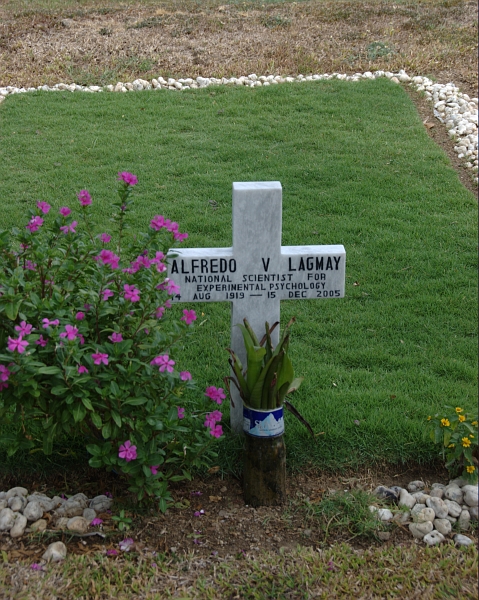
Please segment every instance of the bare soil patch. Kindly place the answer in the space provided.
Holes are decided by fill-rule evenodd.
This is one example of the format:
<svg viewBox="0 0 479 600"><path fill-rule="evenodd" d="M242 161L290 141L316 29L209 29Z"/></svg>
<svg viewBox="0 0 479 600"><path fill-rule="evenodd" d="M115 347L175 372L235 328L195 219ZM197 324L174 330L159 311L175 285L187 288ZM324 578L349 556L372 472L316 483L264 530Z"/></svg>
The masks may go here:
<svg viewBox="0 0 479 600"><path fill-rule="evenodd" d="M412 480L421 479L428 485L437 482L448 483L448 474L441 466L425 468L413 465L396 468L372 469L340 474L322 473L312 470L288 476L288 501L284 506L252 508L244 504L240 481L232 477L223 478L216 474L175 484L172 489L176 506L163 514L154 509L142 509L133 505L131 497L125 493L126 485L114 475L86 468L83 472L52 474L39 480L34 476L28 481L10 476L0 479L0 490L22 484L31 492L40 491L51 496L61 493L69 495L82 491L90 497L110 491L116 500L111 514L105 513L100 516L104 522L100 531L104 536L79 537L63 532L48 533L41 535L27 535L13 541L7 533L0 534L0 552L6 552L9 562L16 560L38 562L49 543L60 540L66 544L70 554L89 554L118 548L118 543L128 536L134 540L133 550L137 552L154 551L174 556L194 555L200 557L243 557L265 551L274 552L293 550L299 546L317 548L344 541L356 548L366 548L381 544L394 545L415 543L406 527L393 527L388 542L357 537L348 529L334 530L333 535L325 534L324 527L307 507L319 503L323 497L332 491L348 491L358 489L371 492L378 485L397 485L404 487ZM111 516L118 515L122 507L132 523L128 530L120 531Z"/></svg>

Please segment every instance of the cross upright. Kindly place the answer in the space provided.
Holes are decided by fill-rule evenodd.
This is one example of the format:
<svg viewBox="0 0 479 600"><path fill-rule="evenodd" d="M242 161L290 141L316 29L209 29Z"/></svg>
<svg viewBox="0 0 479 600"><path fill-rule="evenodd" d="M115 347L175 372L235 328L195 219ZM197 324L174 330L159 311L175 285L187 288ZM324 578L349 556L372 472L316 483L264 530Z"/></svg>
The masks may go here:
<svg viewBox="0 0 479 600"><path fill-rule="evenodd" d="M282 224L282 188L280 182L234 182L233 187L233 245L229 248L197 248L175 249L173 256L169 258L168 275L180 288L179 294L172 299L177 302L203 302L230 301L232 306L231 315L231 348L238 356L242 364L246 366L246 357L241 330L235 326L247 318L258 338L263 338L266 321L271 325L280 319L280 300L296 299L337 298L344 297L345 283L345 248L341 245L281 246ZM230 413L232 431L242 432L243 420L242 401L235 386L231 386L232 404ZM279 342L279 327L272 334L273 346Z"/></svg>

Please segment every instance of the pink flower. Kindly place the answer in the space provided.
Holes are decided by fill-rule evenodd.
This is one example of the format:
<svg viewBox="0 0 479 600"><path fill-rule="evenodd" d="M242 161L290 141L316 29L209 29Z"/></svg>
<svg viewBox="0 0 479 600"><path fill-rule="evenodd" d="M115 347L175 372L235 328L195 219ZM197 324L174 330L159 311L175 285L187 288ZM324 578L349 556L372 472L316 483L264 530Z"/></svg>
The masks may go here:
<svg viewBox="0 0 479 600"><path fill-rule="evenodd" d="M78 328L75 327L71 325L66 325L65 328L65 332L60 333L59 337L62 338L66 338L71 341L76 339L78 332Z"/></svg>
<svg viewBox="0 0 479 600"><path fill-rule="evenodd" d="M109 289L105 289L102 293L102 300L104 301L109 300L107 299L111 297L115 294Z"/></svg>
<svg viewBox="0 0 479 600"><path fill-rule="evenodd" d="M208 397L214 401L218 404L221 404L223 399L227 398L226 397L222 388L217 388L213 386L211 386L206 389L205 394Z"/></svg>
<svg viewBox="0 0 479 600"><path fill-rule="evenodd" d="M181 320L185 321L186 325L190 325L190 324L197 319L196 314L194 310L183 309L183 315L180 320Z"/></svg>
<svg viewBox="0 0 479 600"><path fill-rule="evenodd" d="M85 313L81 311L80 311L76 313L75 318L77 320L83 320L85 317Z"/></svg>
<svg viewBox="0 0 479 600"><path fill-rule="evenodd" d="M45 318L41 320L43 324L42 326L43 328L47 328L50 326L58 326L60 322L59 321L58 319L53 320L51 321L47 318Z"/></svg>
<svg viewBox="0 0 479 600"><path fill-rule="evenodd" d="M171 301L169 299L164 302L164 307L169 309L170 308L172 307Z"/></svg>
<svg viewBox="0 0 479 600"><path fill-rule="evenodd" d="M66 217L70 215L71 213L71 209L67 207L61 207L59 210L60 215L61 215L64 217Z"/></svg>
<svg viewBox="0 0 479 600"><path fill-rule="evenodd" d="M178 232L179 227L178 223L167 220L165 223L166 225L167 230L174 233Z"/></svg>
<svg viewBox="0 0 479 600"><path fill-rule="evenodd" d="M169 280L167 287L168 288L166 288L169 295L175 295L179 293L180 292L180 288L173 280Z"/></svg>
<svg viewBox="0 0 479 600"><path fill-rule="evenodd" d="M125 291L124 296L126 300L130 300L132 302L136 302L140 300L140 292L138 288L135 287L137 286L131 285L126 284L123 286Z"/></svg>
<svg viewBox="0 0 479 600"><path fill-rule="evenodd" d="M181 407L177 407L177 416L179 420L183 419L185 416L185 409Z"/></svg>
<svg viewBox="0 0 479 600"><path fill-rule="evenodd" d="M175 232L174 235L174 239L180 242L181 242L188 238L188 233L183 233Z"/></svg>
<svg viewBox="0 0 479 600"><path fill-rule="evenodd" d="M46 214L48 213L51 207L49 204L43 201L41 201L37 202L37 204L38 209L43 213Z"/></svg>
<svg viewBox="0 0 479 600"><path fill-rule="evenodd" d="M124 341L123 340L122 335L121 333L113 332L111 336L109 336L109 338L112 342L116 343Z"/></svg>
<svg viewBox="0 0 479 600"><path fill-rule="evenodd" d="M3 383L4 382L8 381L10 374L11 374L8 368L3 365L0 365L0 379Z"/></svg>
<svg viewBox="0 0 479 600"><path fill-rule="evenodd" d="M157 231L158 231L162 228L165 227L165 220L163 216L161 215L156 215L150 222L150 227Z"/></svg>
<svg viewBox="0 0 479 600"><path fill-rule="evenodd" d="M33 326L29 324L28 324L24 321L23 320L20 324L15 326L15 330L18 331L20 336L22 337L30 334L33 328Z"/></svg>
<svg viewBox="0 0 479 600"><path fill-rule="evenodd" d="M28 270L35 271L37 266L37 265L38 264L34 263L28 259L27 259L25 263L25 269Z"/></svg>
<svg viewBox="0 0 479 600"><path fill-rule="evenodd" d="M192 379L191 373L187 371L181 371L180 374L180 379L183 381L187 381Z"/></svg>
<svg viewBox="0 0 479 600"><path fill-rule="evenodd" d="M96 353L91 355L92 359L93 357L94 363L95 365L99 365L103 364L108 365L108 354L104 353Z"/></svg>
<svg viewBox="0 0 479 600"><path fill-rule="evenodd" d="M120 258L111 251L106 249L102 249L100 253L96 258L105 264L110 265L112 269L117 269Z"/></svg>
<svg viewBox="0 0 479 600"><path fill-rule="evenodd" d="M128 185L133 186L137 184L138 180L136 176L128 172L119 172L118 175L118 181L122 181Z"/></svg>
<svg viewBox="0 0 479 600"><path fill-rule="evenodd" d="M103 522L103 520L102 519L97 517L98 518L94 518L90 523L91 528L92 527L101 525Z"/></svg>
<svg viewBox="0 0 479 600"><path fill-rule="evenodd" d="M44 221L41 217L37 216L33 217L32 217L29 223L26 227L32 233L38 231L38 229L42 226Z"/></svg>
<svg viewBox="0 0 479 600"><path fill-rule="evenodd" d="M22 336L18 336L20 337L18 339L14 339L10 337L8 337L8 350L12 352L16 351L20 354L23 354L26 348L29 344L27 341L22 340Z"/></svg>
<svg viewBox="0 0 479 600"><path fill-rule="evenodd" d="M88 191L86 190L81 190L78 194L77 196L80 202L81 206L85 207L91 204L92 200L90 195Z"/></svg>
<svg viewBox="0 0 479 600"><path fill-rule="evenodd" d="M9 387L8 383L6 383L0 382L0 391Z"/></svg>
<svg viewBox="0 0 479 600"><path fill-rule="evenodd" d="M157 466L150 466L151 473L154 475L157 475L159 467L159 465L155 465Z"/></svg>
<svg viewBox="0 0 479 600"><path fill-rule="evenodd" d="M127 538L120 542L119 545L120 550L125 551L129 551L132 545L133 547L134 543L134 540L131 538Z"/></svg>
<svg viewBox="0 0 479 600"><path fill-rule="evenodd" d="M150 364L154 364L159 367L159 372L164 372L165 370L169 372L173 372L173 365L176 363L168 357L170 356L166 354L165 355L161 355L152 360Z"/></svg>
<svg viewBox="0 0 479 600"><path fill-rule="evenodd" d="M204 515L205 513L206 512L202 509L198 511L193 512L195 517L200 517Z"/></svg>
<svg viewBox="0 0 479 600"><path fill-rule="evenodd" d="M35 571L42 571L43 569L42 565L38 563L33 563L30 568Z"/></svg>
<svg viewBox="0 0 479 600"><path fill-rule="evenodd" d="M137 458L137 451L135 446L131 444L130 440L127 440L124 444L120 446L118 457L126 460L127 463Z"/></svg>
<svg viewBox="0 0 479 600"><path fill-rule="evenodd" d="M215 425L215 427L210 429L210 433L213 437L218 438L223 434L222 426L220 425Z"/></svg>
<svg viewBox="0 0 479 600"><path fill-rule="evenodd" d="M36 344L42 346L40 347L44 347L46 346L48 342L48 338L43 338L43 335L40 335L40 338L34 343Z"/></svg>
<svg viewBox="0 0 479 600"><path fill-rule="evenodd" d="M111 236L106 233L103 233L99 235L100 240L104 243L109 243L111 240Z"/></svg>
<svg viewBox="0 0 479 600"><path fill-rule="evenodd" d="M60 231L61 229L62 233L67 234L70 232L72 233L76 233L76 231L75 229L78 224L78 222L77 221L73 221L72 223L68 225L60 226Z"/></svg>
<svg viewBox="0 0 479 600"><path fill-rule="evenodd" d="M83 374L88 373L88 369L84 366L83 365L79 365L77 370L79 374Z"/></svg>
<svg viewBox="0 0 479 600"><path fill-rule="evenodd" d="M116 556L118 555L118 551L115 549L108 549L106 553L107 556Z"/></svg>
<svg viewBox="0 0 479 600"><path fill-rule="evenodd" d="M165 307L163 306L161 306L157 308L155 314L156 318L161 319L163 316L165 311Z"/></svg>
<svg viewBox="0 0 479 600"><path fill-rule="evenodd" d="M206 419L204 423L204 426L208 428L214 428L216 424L217 421L221 421L222 417L222 413L221 412L216 410L211 413L206 414Z"/></svg>

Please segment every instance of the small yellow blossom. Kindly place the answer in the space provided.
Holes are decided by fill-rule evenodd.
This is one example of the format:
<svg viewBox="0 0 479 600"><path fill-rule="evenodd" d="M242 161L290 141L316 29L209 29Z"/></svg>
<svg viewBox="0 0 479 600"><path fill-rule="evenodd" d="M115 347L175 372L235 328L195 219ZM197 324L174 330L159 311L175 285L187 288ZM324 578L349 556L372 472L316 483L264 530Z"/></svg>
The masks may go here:
<svg viewBox="0 0 479 600"><path fill-rule="evenodd" d="M468 447L471 445L471 442L469 438L465 437L461 439L463 447L467 448Z"/></svg>
<svg viewBox="0 0 479 600"><path fill-rule="evenodd" d="M469 434L469 437L474 438L474 434Z"/></svg>
<svg viewBox="0 0 479 600"><path fill-rule="evenodd" d="M451 449L455 447L455 444L449 444L448 448L452 448Z"/></svg>
<svg viewBox="0 0 479 600"><path fill-rule="evenodd" d="M470 474L474 473L475 469L475 467L471 465L470 465L466 467L466 471Z"/></svg>
<svg viewBox="0 0 479 600"><path fill-rule="evenodd" d="M444 427L449 427L450 425L450 423L448 419L447 418L443 418L442 420L441 418L441 425Z"/></svg>
<svg viewBox="0 0 479 600"><path fill-rule="evenodd" d="M471 425L476 426L478 425L478 422L477 421L473 421L472 420Z"/></svg>
<svg viewBox="0 0 479 600"><path fill-rule="evenodd" d="M457 412L455 413L459 413L463 412L463 409L459 407L456 407L455 411Z"/></svg>
<svg viewBox="0 0 479 600"><path fill-rule="evenodd" d="M463 422L467 419L466 418L464 415L459 415L459 422Z"/></svg>
<svg viewBox="0 0 479 600"><path fill-rule="evenodd" d="M429 421L433 418L430 416L429 416L427 417L427 421Z"/></svg>

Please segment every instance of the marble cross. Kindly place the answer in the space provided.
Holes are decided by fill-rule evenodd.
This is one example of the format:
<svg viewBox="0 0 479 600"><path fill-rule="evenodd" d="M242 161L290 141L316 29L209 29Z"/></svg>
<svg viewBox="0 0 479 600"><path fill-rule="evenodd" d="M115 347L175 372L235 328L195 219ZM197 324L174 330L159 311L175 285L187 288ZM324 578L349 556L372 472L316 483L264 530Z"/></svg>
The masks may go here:
<svg viewBox="0 0 479 600"><path fill-rule="evenodd" d="M210 302L231 301L231 347L245 367L246 358L241 329L235 326L246 317L260 340L265 333L265 321L271 325L280 319L280 300L344 298L345 282L345 248L341 245L323 245L281 246L282 224L282 188L280 182L235 182L233 186L233 245L229 248L197 248L175 249L174 256L169 258L168 275L181 289L173 302ZM242 432L243 420L242 402L234 385L232 385L231 427L234 432ZM279 342L279 326L272 334L273 346Z"/></svg>

